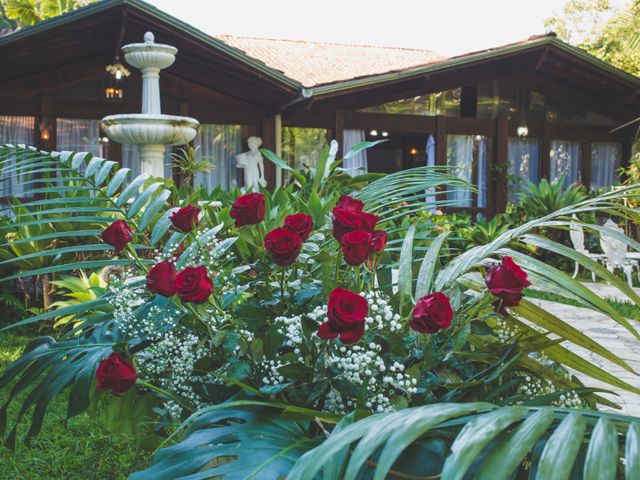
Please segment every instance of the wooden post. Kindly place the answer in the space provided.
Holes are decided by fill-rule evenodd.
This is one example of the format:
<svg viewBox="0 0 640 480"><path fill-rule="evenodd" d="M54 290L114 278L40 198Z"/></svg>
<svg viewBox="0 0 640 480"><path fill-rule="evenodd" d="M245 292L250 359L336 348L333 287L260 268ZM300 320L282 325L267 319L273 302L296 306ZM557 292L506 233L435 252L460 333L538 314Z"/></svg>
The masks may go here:
<svg viewBox="0 0 640 480"><path fill-rule="evenodd" d="M345 153L344 146L344 114L342 109L336 109L334 113L333 135L334 139L338 142L339 146L336 156L337 160L338 159L342 158Z"/></svg>
<svg viewBox="0 0 640 480"><path fill-rule="evenodd" d="M441 166L446 166L446 151L447 147L446 142L446 117L440 115L436 117L436 160L436 165Z"/></svg>
<svg viewBox="0 0 640 480"><path fill-rule="evenodd" d="M581 158L580 167L580 181L589 192L591 185L591 164L592 148L590 142L582 142L581 145L580 154Z"/></svg>
<svg viewBox="0 0 640 480"><path fill-rule="evenodd" d="M550 179L550 162L551 138L550 126L548 121L544 118L542 128L542 134L540 144L540 166L539 177L540 179L545 178Z"/></svg>
<svg viewBox="0 0 640 480"><path fill-rule="evenodd" d="M262 118L262 132L261 136L262 140L262 148L265 148L275 152L276 148L276 127L275 116L270 116ZM265 178L267 182L267 188L272 191L275 187L275 180L276 172L275 166L270 160L264 161L265 174Z"/></svg>
<svg viewBox="0 0 640 480"><path fill-rule="evenodd" d="M494 205L491 214L501 213L505 212L507 203L508 193L508 152L509 124L508 119L502 117L497 120L497 126L495 164L493 168L488 170L489 176L487 180L489 188L493 187L494 193Z"/></svg>

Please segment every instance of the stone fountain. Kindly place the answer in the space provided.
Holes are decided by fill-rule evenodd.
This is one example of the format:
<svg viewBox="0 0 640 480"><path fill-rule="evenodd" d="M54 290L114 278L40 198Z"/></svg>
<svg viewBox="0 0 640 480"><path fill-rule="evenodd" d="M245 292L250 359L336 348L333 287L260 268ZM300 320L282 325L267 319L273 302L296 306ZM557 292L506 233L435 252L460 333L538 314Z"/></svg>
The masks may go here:
<svg viewBox="0 0 640 480"><path fill-rule="evenodd" d="M199 121L188 117L161 114L159 72L174 63L177 48L169 45L155 44L153 33L147 32L144 36L144 43L136 43L123 46L122 50L126 62L142 71L142 113L112 115L102 118L105 133L110 139L120 143L139 145L141 172L160 177L164 176L164 155L166 146L187 144L193 140L197 132Z"/></svg>

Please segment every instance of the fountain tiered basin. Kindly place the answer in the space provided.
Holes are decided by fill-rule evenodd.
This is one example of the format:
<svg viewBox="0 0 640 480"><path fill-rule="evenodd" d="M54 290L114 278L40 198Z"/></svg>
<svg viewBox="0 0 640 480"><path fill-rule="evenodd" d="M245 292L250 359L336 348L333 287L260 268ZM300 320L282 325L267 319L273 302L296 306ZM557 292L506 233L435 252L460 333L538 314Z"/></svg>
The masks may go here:
<svg viewBox="0 0 640 480"><path fill-rule="evenodd" d="M105 133L110 139L120 143L138 145L140 154L141 172L160 177L164 175L164 154L166 146L187 144L195 138L200 123L192 118L183 116L165 115L161 113L159 81L159 71L173 64L178 49L170 45L156 44L152 32L147 32L144 37L144 43L129 44L122 48L125 60L132 66L141 70L143 79L142 96L142 114L123 114L107 116L102 121Z"/></svg>

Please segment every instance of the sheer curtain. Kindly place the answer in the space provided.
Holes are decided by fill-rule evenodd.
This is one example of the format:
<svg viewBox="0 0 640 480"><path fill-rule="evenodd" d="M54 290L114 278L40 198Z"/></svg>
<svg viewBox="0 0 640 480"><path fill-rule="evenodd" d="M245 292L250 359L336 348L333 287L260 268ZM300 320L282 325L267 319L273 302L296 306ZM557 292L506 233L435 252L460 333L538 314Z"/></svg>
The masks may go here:
<svg viewBox="0 0 640 480"><path fill-rule="evenodd" d="M352 176L363 174L368 172L367 155L365 150L361 150L360 152L344 160L342 167ZM343 155L345 155L355 146L365 141L365 132L362 130L348 130L344 130L344 136Z"/></svg>
<svg viewBox="0 0 640 480"><path fill-rule="evenodd" d="M436 166L436 143L433 135L430 134L427 140L425 147L427 163L427 166L432 167ZM431 188L431 189L426 190L426 193L430 195L425 199L427 203L434 205L435 210L436 195L435 197L435 189Z"/></svg>
<svg viewBox="0 0 640 480"><path fill-rule="evenodd" d="M563 176L565 177L564 186L567 186L575 182L580 180L580 143L576 142L557 140L551 141L550 160L551 173L550 178L552 182Z"/></svg>
<svg viewBox="0 0 640 480"><path fill-rule="evenodd" d="M35 144L35 121L34 117L19 116L0 116L0 144L9 144L16 145L20 144L31 145ZM0 196L4 197L12 195L19 196L25 190L24 186L25 176L17 172L12 171L15 165L15 158L11 158L6 162L2 172L0 172Z"/></svg>
<svg viewBox="0 0 640 480"><path fill-rule="evenodd" d="M473 195L471 191L455 191L447 193L447 198L454 201L453 207L471 207L486 208L486 193L487 187L486 183L487 163L487 141L486 137L470 135L449 135L447 139L447 165L453 168L452 174L472 184L476 183L477 191L475 206L473 200Z"/></svg>
<svg viewBox="0 0 640 480"><path fill-rule="evenodd" d="M242 134L242 127L238 125L227 125L206 124L201 125L194 142L195 147L200 147L199 152L203 159L213 164L213 168L208 173L200 172L195 175L195 186L205 186L209 191L218 186L227 189L234 187L237 183L236 156L243 151Z"/></svg>
<svg viewBox="0 0 640 480"><path fill-rule="evenodd" d="M538 183L539 179L539 146L538 139L532 138L523 138L510 137L508 144L508 173L509 177L508 192L508 197L509 201L513 201L517 198L517 194L525 187L528 182Z"/></svg>
<svg viewBox="0 0 640 480"><path fill-rule="evenodd" d="M95 155L100 155L99 128L99 120L57 118L56 123L56 135L57 151L89 152Z"/></svg>
<svg viewBox="0 0 640 480"><path fill-rule="evenodd" d="M618 170L621 165L621 147L619 143L599 142L595 142L591 144L591 189L597 189L611 187L619 180Z"/></svg>

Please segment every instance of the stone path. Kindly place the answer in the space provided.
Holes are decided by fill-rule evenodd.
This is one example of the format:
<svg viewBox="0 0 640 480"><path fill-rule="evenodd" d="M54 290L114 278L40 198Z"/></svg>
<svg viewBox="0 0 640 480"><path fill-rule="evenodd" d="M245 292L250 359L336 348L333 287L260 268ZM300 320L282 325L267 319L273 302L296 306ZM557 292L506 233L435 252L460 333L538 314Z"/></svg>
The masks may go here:
<svg viewBox="0 0 640 480"><path fill-rule="evenodd" d="M600 313L589 309L543 300L529 299L581 331L626 361L635 371L640 373L640 342L631 333L611 319ZM587 386L602 388L614 391L619 395L600 394L621 405L622 411L611 410L622 414L640 417L640 395L612 387L607 384L575 373ZM636 375L625 370L621 367L582 348L565 342L566 347L624 381L640 389L640 376ZM586 283L585 285L601 296L622 299L627 298L614 287L607 285ZM630 320L631 324L640 331L640 322ZM600 407L604 410L610 410L604 407Z"/></svg>

